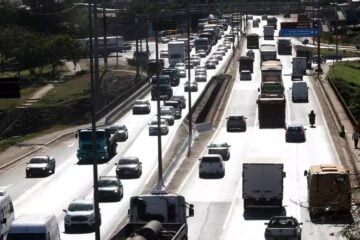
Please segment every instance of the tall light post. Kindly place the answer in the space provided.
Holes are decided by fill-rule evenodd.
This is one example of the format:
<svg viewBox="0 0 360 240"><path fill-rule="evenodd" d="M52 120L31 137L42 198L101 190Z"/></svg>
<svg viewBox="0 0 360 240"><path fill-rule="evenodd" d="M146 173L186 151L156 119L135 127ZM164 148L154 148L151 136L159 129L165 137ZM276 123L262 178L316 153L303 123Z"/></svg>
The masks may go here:
<svg viewBox="0 0 360 240"><path fill-rule="evenodd" d="M190 14L190 0L187 0L187 8L186 12L187 20L187 39L188 37L187 46L187 55L188 75L188 82L189 88L188 95L189 115L189 126L188 145L188 156L192 155L191 154L192 134L192 113L191 106L192 102L191 95L191 78L190 59Z"/></svg>

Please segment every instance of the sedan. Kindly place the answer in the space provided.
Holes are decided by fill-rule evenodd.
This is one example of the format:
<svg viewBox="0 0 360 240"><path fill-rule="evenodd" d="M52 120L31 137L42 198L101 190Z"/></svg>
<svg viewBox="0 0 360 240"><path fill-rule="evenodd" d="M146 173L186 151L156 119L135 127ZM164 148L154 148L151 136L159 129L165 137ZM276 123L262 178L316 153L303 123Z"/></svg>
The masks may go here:
<svg viewBox="0 0 360 240"><path fill-rule="evenodd" d="M225 142L226 143L212 143L206 147L208 147L208 154L220 154L222 156L223 160L229 160L230 158L230 145Z"/></svg>
<svg viewBox="0 0 360 240"><path fill-rule="evenodd" d="M215 55L211 56L210 56L208 60L207 59L207 63L209 61L213 61L217 64L216 65L219 63L219 59L218 56L213 56Z"/></svg>
<svg viewBox="0 0 360 240"><path fill-rule="evenodd" d="M281 239L285 239L300 240L301 238L301 234L302 230L300 226L303 223L299 223L296 218L287 216L272 216L268 223L265 223L267 226L265 230L265 240Z"/></svg>
<svg viewBox="0 0 360 240"><path fill-rule="evenodd" d="M223 55L218 53L213 53L209 59L215 59L219 61L221 61L223 59Z"/></svg>
<svg viewBox="0 0 360 240"><path fill-rule="evenodd" d="M161 50L160 53L160 58L168 58L168 51L166 50Z"/></svg>
<svg viewBox="0 0 360 240"><path fill-rule="evenodd" d="M202 58L206 57L207 56L207 52L204 50L199 50L195 52Z"/></svg>
<svg viewBox="0 0 360 240"><path fill-rule="evenodd" d="M206 72L204 73L199 73L195 74L195 81L198 82L206 82L207 78Z"/></svg>
<svg viewBox="0 0 360 240"><path fill-rule="evenodd" d="M216 50L214 54L218 54L224 56L226 55L227 49L221 49L223 48Z"/></svg>
<svg viewBox="0 0 360 240"><path fill-rule="evenodd" d="M152 120L149 124L149 136L157 136L159 132L158 125L158 120L156 119L154 120ZM169 129L167 121L165 119L161 119L160 122L160 134L163 135L167 135L169 131Z"/></svg>
<svg viewBox="0 0 360 240"><path fill-rule="evenodd" d="M101 201L120 201L123 197L123 186L120 180L120 179L115 176L100 176L98 182L98 192L100 200Z"/></svg>
<svg viewBox="0 0 360 240"><path fill-rule="evenodd" d="M185 82L184 87L184 92L196 92L198 91L198 87L197 82L193 82L195 81L191 82L190 81L190 85L189 82Z"/></svg>
<svg viewBox="0 0 360 240"><path fill-rule="evenodd" d="M116 166L116 174L117 178L121 179L126 178L134 178L132 177L139 178L142 174L142 164L137 157L123 157L119 159L119 161L115 164Z"/></svg>
<svg viewBox="0 0 360 240"><path fill-rule="evenodd" d="M302 126L304 125L297 125L293 124L295 125L289 125L286 129L286 134L285 139L286 137L286 142L292 142L290 143L297 142L304 142L306 141L306 137L305 133L306 129Z"/></svg>
<svg viewBox="0 0 360 240"><path fill-rule="evenodd" d="M128 130L126 126L126 125L119 123L115 123L110 127L110 131L117 137L117 141L126 141L128 138Z"/></svg>
<svg viewBox="0 0 360 240"><path fill-rule="evenodd" d="M200 65L200 57L198 57L192 56L190 59L191 63L192 61L195 67L196 66Z"/></svg>
<svg viewBox="0 0 360 240"><path fill-rule="evenodd" d="M207 69L216 69L216 65L217 65L215 61L209 60L205 63L207 64L205 65Z"/></svg>
<svg viewBox="0 0 360 240"><path fill-rule="evenodd" d="M135 100L134 104L133 105L132 110L133 114L149 114L151 110L151 106L149 101L147 100Z"/></svg>
<svg viewBox="0 0 360 240"><path fill-rule="evenodd" d="M168 109L171 107L165 106L160 108L160 114L161 118L166 120L169 126L170 126L174 125L175 118L174 117L174 113L173 109Z"/></svg>
<svg viewBox="0 0 360 240"><path fill-rule="evenodd" d="M31 158L29 162L27 162L26 171L26 177L30 177L36 175L47 175L51 173L55 173L55 168L56 164L55 162L55 158L47 155L43 156L36 156Z"/></svg>
<svg viewBox="0 0 360 240"><path fill-rule="evenodd" d="M230 115L227 119L227 130L228 132L237 131L243 132L246 131L247 126L246 123L246 118L242 115Z"/></svg>
<svg viewBox="0 0 360 240"><path fill-rule="evenodd" d="M208 154L210 155L206 155L199 159L200 162L199 167L199 178L223 178L225 175L225 167L222 156L219 154Z"/></svg>

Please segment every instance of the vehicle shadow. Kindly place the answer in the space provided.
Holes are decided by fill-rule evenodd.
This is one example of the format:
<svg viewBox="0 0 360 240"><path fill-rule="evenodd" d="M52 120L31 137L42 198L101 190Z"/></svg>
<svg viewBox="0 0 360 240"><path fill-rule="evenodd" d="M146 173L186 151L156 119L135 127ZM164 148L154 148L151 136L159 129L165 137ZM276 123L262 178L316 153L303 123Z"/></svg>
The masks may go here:
<svg viewBox="0 0 360 240"><path fill-rule="evenodd" d="M257 208L245 210L243 215L245 220L268 220L273 216L286 216L286 211L285 207L281 207L283 208L273 208L275 209L269 208L270 209L262 208Z"/></svg>

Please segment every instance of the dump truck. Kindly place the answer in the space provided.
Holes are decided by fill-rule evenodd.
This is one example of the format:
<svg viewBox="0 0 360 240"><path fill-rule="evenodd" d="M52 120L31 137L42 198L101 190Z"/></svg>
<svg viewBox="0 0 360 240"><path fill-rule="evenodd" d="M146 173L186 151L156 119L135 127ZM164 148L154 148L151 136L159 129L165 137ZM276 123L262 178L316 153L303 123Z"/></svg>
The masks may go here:
<svg viewBox="0 0 360 240"><path fill-rule="evenodd" d="M259 128L285 128L286 126L285 117L286 119L286 100L284 95L278 95L270 96L266 94L259 94L257 101L258 108L258 112Z"/></svg>
<svg viewBox="0 0 360 240"><path fill-rule="evenodd" d="M278 39L277 46L278 44L278 54L281 55L292 55L292 47L291 40L289 39Z"/></svg>
<svg viewBox="0 0 360 240"><path fill-rule="evenodd" d="M120 240L131 239L148 239L171 240L183 240L187 239L188 228L187 221L187 217L192 217L194 213L193 205L186 202L183 196L175 194L171 194L161 191L149 194L144 194L137 196L130 197L130 207L128 211L128 223L123 227L120 230L116 235L114 239Z"/></svg>
<svg viewBox="0 0 360 240"><path fill-rule="evenodd" d="M277 57L277 50L275 45L273 44L262 44L260 47L260 65L263 61L270 60L275 60Z"/></svg>
<svg viewBox="0 0 360 240"><path fill-rule="evenodd" d="M328 164L322 164L320 165L314 165L310 167L308 171L304 171L304 174L307 178L308 200L310 217L313 219L318 217L326 213L340 213L349 214L352 206L352 195L349 171L340 165Z"/></svg>
<svg viewBox="0 0 360 240"><path fill-rule="evenodd" d="M238 61L239 61L239 72L241 72L243 70L249 70L252 74L253 72L253 65L254 59L250 57L246 56L241 56Z"/></svg>
<svg viewBox="0 0 360 240"><path fill-rule="evenodd" d="M273 40L274 38L274 26L266 25L265 25L263 29L264 40Z"/></svg>
<svg viewBox="0 0 360 240"><path fill-rule="evenodd" d="M262 82L267 81L282 81L282 64L280 60L281 59L275 59L273 60L267 60L262 62L261 65L261 80Z"/></svg>
<svg viewBox="0 0 360 240"><path fill-rule="evenodd" d="M264 208L282 208L283 192L283 180L286 175L284 171L284 167L282 159L272 158L251 158L245 160L243 164L243 171L242 175L243 181L243 191L242 195L244 202L244 210Z"/></svg>
<svg viewBox="0 0 360 240"><path fill-rule="evenodd" d="M259 35L255 33L249 33L251 34L247 34L247 48L250 49L258 49L259 47Z"/></svg>
<svg viewBox="0 0 360 240"><path fill-rule="evenodd" d="M118 132L111 128L104 127L106 128L95 128L96 140L96 161L105 161L109 160L116 155L117 142L121 139ZM79 129L76 134L77 139L78 137L78 142L77 157L80 163L93 162L93 150L92 128L86 128L84 129Z"/></svg>

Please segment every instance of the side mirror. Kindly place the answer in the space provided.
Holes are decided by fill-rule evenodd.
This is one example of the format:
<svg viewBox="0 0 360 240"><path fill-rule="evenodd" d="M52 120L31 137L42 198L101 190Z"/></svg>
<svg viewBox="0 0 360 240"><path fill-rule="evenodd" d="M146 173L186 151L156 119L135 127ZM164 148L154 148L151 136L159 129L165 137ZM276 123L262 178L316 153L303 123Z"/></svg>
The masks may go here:
<svg viewBox="0 0 360 240"><path fill-rule="evenodd" d="M308 171L306 169L304 172L304 176L307 176L308 175Z"/></svg>
<svg viewBox="0 0 360 240"><path fill-rule="evenodd" d="M301 223L300 221L299 225L303 225L302 221Z"/></svg>
<svg viewBox="0 0 360 240"><path fill-rule="evenodd" d="M256 89L259 91L257 92L260 92L260 88Z"/></svg>
<svg viewBox="0 0 360 240"><path fill-rule="evenodd" d="M195 205L191 204L189 206L189 217L193 217L194 215L194 206Z"/></svg>

